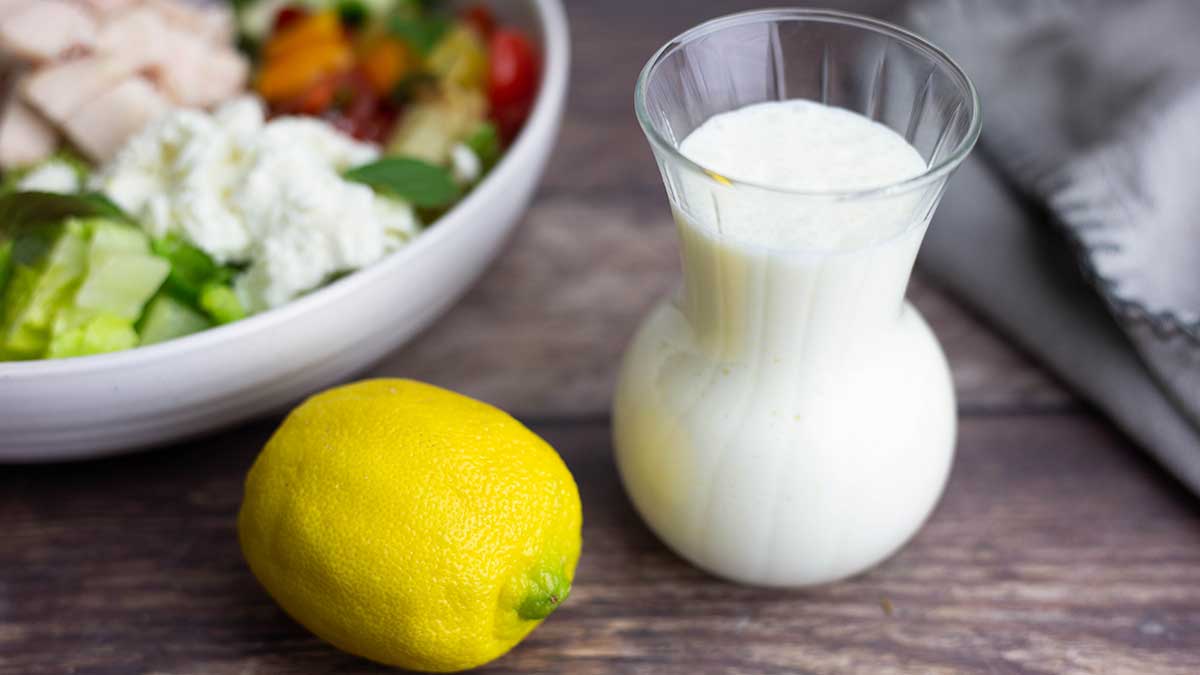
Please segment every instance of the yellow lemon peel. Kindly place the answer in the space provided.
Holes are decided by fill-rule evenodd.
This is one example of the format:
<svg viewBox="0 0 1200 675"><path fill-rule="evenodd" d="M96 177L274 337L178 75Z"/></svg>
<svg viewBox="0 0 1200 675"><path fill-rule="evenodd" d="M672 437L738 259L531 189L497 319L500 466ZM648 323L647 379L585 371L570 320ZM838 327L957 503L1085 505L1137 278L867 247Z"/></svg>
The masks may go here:
<svg viewBox="0 0 1200 675"><path fill-rule="evenodd" d="M567 598L580 552L581 505L574 479L554 449L503 411L458 394L415 381L380 379L351 384L316 395L295 409L271 438L248 475L238 525L245 560L269 594L295 619L338 648L388 665L433 672L450 672L476 667L506 653Z"/></svg>

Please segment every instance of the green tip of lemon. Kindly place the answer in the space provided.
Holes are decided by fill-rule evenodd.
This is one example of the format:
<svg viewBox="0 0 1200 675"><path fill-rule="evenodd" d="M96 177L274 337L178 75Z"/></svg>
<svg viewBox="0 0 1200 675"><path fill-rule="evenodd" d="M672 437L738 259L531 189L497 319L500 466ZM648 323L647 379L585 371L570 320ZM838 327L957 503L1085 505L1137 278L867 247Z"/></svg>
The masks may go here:
<svg viewBox="0 0 1200 675"><path fill-rule="evenodd" d="M571 582L563 571L542 570L531 576L531 583L529 591L517 609L518 616L523 620L534 621L545 619L568 597L571 589Z"/></svg>

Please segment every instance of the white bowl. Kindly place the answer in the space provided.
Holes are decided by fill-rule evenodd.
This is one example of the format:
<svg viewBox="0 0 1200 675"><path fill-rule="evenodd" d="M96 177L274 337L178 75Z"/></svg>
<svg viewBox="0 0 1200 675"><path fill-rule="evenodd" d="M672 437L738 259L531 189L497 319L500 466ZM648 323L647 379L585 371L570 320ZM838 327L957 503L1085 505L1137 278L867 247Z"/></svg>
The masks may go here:
<svg viewBox="0 0 1200 675"><path fill-rule="evenodd" d="M231 425L275 409L364 369L414 335L450 307L481 274L527 206L553 146L563 112L568 77L569 41L566 17L560 0L529 0L523 3L497 3L502 17L524 27L540 38L544 70L538 100L522 132L491 174L458 205L408 245L382 261L285 306L239 322L161 344L112 354L61 360L0 363L0 461L47 461L111 455L174 441Z"/></svg>

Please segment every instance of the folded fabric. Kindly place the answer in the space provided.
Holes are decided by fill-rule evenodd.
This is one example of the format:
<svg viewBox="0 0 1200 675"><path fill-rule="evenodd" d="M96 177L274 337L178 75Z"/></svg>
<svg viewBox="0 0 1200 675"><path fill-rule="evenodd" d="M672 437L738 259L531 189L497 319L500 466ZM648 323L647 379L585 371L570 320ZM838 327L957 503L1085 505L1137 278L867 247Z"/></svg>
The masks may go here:
<svg viewBox="0 0 1200 675"><path fill-rule="evenodd" d="M1013 3L984 0L924 0L910 6L905 21L960 61L980 90L985 118L981 153L950 187L931 233L924 259L925 267L1008 331L1145 446L1200 495L1200 188L1200 39L1200 3L1181 0L1140 3L1058 0ZM1036 202L1042 211L1032 213L1017 204L1018 195ZM1056 239L1070 243L1070 251L1054 247Z"/></svg>

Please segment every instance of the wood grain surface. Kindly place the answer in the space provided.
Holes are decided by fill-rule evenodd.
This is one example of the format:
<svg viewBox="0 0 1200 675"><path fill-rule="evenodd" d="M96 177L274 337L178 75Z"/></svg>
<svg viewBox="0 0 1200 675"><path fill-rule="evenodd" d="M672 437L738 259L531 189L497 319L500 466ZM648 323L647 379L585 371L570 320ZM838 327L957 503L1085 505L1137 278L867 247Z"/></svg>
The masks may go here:
<svg viewBox="0 0 1200 675"><path fill-rule="evenodd" d="M584 502L584 552L571 599L525 642L483 672L600 674L951 673L1200 673L1200 506L1100 418L963 308L917 277L910 294L934 327L951 359L962 416L958 455L945 497L928 524L900 554L860 578L800 593L749 589L714 580L679 560L645 529L624 496L612 460L607 414L616 361L643 311L677 281L678 267L669 214L653 165L631 113L631 88L637 69L658 44L697 21L747 6L734 1L569 0L574 42L573 89L562 138L536 202L508 249L473 292L431 330L381 364L375 373L417 377L484 398L516 413L560 450L579 482ZM116 459L56 466L0 466L0 675L89 674L227 675L388 672L328 647L287 618L260 589L241 559L233 527L244 474L278 418L185 445ZM885 0L842 4L876 14L890 10Z"/></svg>
<svg viewBox="0 0 1200 675"><path fill-rule="evenodd" d="M607 424L571 422L536 426L562 454L580 483L585 515L584 552L571 599L519 648L485 670L494 673L925 673L1200 672L1200 519L1187 496L1110 430L1087 414L1026 415L966 415L956 464L944 499L926 528L897 557L858 579L802 593L752 589L716 581L679 560L645 529L624 496L612 462ZM0 506L5 532L0 557L0 674L151 673L234 675L266 673L372 673L384 670L331 649L288 619L259 588L241 559L233 526L244 474L274 423L268 420L225 436L162 452L66 466L6 469L0 483Z"/></svg>

